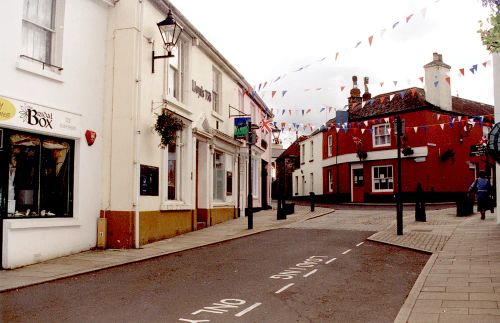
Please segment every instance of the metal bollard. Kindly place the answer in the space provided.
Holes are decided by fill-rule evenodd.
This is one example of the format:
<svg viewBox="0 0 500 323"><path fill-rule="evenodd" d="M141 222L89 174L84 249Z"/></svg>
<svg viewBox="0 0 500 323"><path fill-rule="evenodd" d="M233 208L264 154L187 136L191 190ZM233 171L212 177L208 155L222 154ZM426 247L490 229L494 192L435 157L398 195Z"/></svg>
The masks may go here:
<svg viewBox="0 0 500 323"><path fill-rule="evenodd" d="M315 194L314 192L310 192L310 198L311 208L311 212L314 212L315 208Z"/></svg>

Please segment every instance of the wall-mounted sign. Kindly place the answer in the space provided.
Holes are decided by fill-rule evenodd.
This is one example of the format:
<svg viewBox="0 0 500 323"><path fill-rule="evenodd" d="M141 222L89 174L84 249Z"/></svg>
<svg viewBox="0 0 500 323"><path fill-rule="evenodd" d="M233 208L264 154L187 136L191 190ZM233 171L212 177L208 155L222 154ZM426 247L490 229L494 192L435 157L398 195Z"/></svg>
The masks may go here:
<svg viewBox="0 0 500 323"><path fill-rule="evenodd" d="M198 94L198 98L204 98L209 102L213 101L212 100L212 96L211 92L204 89L203 88L202 86L198 86L196 83L196 81L192 80L192 91L197 94Z"/></svg>
<svg viewBox="0 0 500 323"><path fill-rule="evenodd" d="M41 131L51 135L62 135L75 138L79 138L81 135L80 130L81 116L76 114L35 104L8 98L0 97L0 126L13 126L27 130L32 130Z"/></svg>
<svg viewBox="0 0 500 323"><path fill-rule="evenodd" d="M234 120L234 138L239 139L246 139L246 137L249 131L248 123L252 122L250 117L236 117Z"/></svg>
<svg viewBox="0 0 500 323"><path fill-rule="evenodd" d="M158 190L159 184L159 168L157 167L144 165L140 165L140 195L153 196L158 196L159 194Z"/></svg>
<svg viewBox="0 0 500 323"><path fill-rule="evenodd" d="M8 120L14 117L16 110L15 106L9 101L7 99L0 97L0 119L1 121Z"/></svg>

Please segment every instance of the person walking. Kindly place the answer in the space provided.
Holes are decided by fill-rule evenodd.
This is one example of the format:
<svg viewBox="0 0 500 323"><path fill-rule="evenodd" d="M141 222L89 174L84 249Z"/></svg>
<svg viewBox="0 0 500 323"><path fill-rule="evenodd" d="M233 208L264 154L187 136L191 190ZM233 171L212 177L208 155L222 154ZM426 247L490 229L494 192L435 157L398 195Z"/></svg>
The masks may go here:
<svg viewBox="0 0 500 323"><path fill-rule="evenodd" d="M477 194L477 204L478 204L477 208L481 215L481 219L484 220L485 218L485 213L487 209L490 209L489 200L490 191L492 187L489 181L486 177L486 172L482 170L478 173L478 178L474 180L474 181L469 188L469 192L473 192Z"/></svg>

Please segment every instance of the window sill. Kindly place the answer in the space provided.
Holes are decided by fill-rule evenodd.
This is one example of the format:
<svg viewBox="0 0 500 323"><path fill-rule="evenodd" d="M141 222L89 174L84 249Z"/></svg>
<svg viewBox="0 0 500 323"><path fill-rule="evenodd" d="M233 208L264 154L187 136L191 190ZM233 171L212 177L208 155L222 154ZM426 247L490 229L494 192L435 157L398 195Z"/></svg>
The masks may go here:
<svg viewBox="0 0 500 323"><path fill-rule="evenodd" d="M373 149L384 148L391 147L391 143L387 144L379 145L373 145Z"/></svg>
<svg viewBox="0 0 500 323"><path fill-rule="evenodd" d="M222 122L224 122L223 116L221 115L217 112L212 110L211 113L211 115L219 121Z"/></svg>
<svg viewBox="0 0 500 323"><path fill-rule="evenodd" d="M220 208L227 207L231 206L229 207L233 207L235 206L234 202L214 202L213 205L214 208Z"/></svg>
<svg viewBox="0 0 500 323"><path fill-rule="evenodd" d="M174 203L168 203L161 204L160 209L160 211L182 210L191 210L193 209L192 205L188 204L184 204L183 202L177 202L179 203L172 202Z"/></svg>
<svg viewBox="0 0 500 323"><path fill-rule="evenodd" d="M20 57L17 63L17 69L25 71L34 74L62 83L63 82L63 78L61 74L53 71L48 67L45 69L43 69L42 64L38 63L39 62L34 62L21 58Z"/></svg>
<svg viewBox="0 0 500 323"><path fill-rule="evenodd" d="M7 229L15 230L26 229L50 228L63 227L80 227L82 223L75 218L53 218L49 219L45 218L41 218L37 219L4 219L4 223Z"/></svg>

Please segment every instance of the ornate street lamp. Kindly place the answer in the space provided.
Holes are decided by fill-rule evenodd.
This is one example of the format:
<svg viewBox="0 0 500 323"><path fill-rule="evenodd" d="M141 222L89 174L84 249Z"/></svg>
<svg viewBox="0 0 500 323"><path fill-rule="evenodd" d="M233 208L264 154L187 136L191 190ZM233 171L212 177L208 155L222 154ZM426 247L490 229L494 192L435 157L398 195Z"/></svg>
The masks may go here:
<svg viewBox="0 0 500 323"><path fill-rule="evenodd" d="M164 49L167 51L167 55L163 55L155 56L153 48L152 55L152 73L154 73L154 60L161 58L170 58L175 56L171 52L175 47L183 30L181 26L177 23L172 14L170 9L164 21L157 23L164 45Z"/></svg>
<svg viewBox="0 0 500 323"><path fill-rule="evenodd" d="M277 144L281 143L280 142L279 138L280 136L281 130L276 127L274 129L273 127L272 134L274 139L274 143Z"/></svg>

